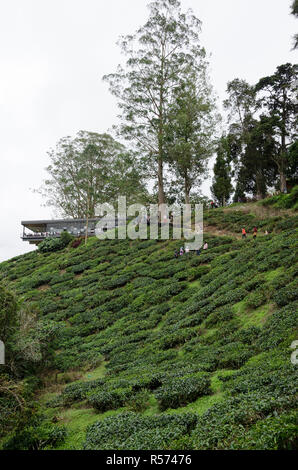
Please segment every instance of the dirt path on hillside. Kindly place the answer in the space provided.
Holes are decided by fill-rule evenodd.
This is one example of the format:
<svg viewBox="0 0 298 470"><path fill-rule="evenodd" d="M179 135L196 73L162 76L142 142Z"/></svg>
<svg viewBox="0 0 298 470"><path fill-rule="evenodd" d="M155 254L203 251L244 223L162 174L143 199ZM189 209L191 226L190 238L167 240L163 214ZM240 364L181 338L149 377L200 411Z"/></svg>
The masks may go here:
<svg viewBox="0 0 298 470"><path fill-rule="evenodd" d="M241 235L240 233L236 233L223 229L221 230L219 229L215 226L209 225L205 225L204 223L204 233L206 233L217 236L227 236L232 237L237 239L241 239Z"/></svg>
<svg viewBox="0 0 298 470"><path fill-rule="evenodd" d="M264 219L270 217L274 217L281 216L283 217L287 215L292 216L294 215L292 209L278 209L268 206L257 205L256 203L246 203L241 205L233 207L227 207L223 209L224 212L228 212L232 211L236 212L238 211L249 214L253 214L260 218L260 219Z"/></svg>

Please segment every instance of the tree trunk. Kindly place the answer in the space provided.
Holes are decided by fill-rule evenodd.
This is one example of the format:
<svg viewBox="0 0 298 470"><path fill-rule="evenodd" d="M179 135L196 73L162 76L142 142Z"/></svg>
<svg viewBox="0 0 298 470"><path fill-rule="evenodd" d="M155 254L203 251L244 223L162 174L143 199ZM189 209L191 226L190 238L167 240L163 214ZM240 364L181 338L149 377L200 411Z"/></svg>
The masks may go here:
<svg viewBox="0 0 298 470"><path fill-rule="evenodd" d="M184 178L185 194L185 204L190 204L190 188L189 186L188 177L186 173Z"/></svg>
<svg viewBox="0 0 298 470"><path fill-rule="evenodd" d="M264 187L263 175L261 170L257 170L256 175L256 197L258 201L262 199L263 199L264 195L263 187Z"/></svg>
<svg viewBox="0 0 298 470"><path fill-rule="evenodd" d="M163 175L163 161L161 156L159 156L158 163L158 204L165 204L164 186Z"/></svg>
<svg viewBox="0 0 298 470"><path fill-rule="evenodd" d="M281 193L287 193L287 185L286 176L284 172L282 171L280 171L280 187Z"/></svg>
<svg viewBox="0 0 298 470"><path fill-rule="evenodd" d="M287 187L285 171L286 167L287 148L286 143L286 102L287 98L286 94L286 90L284 88L283 95L283 108L282 117L281 140L281 148L280 163L279 167L280 179L280 187L281 193L287 193Z"/></svg>
<svg viewBox="0 0 298 470"><path fill-rule="evenodd" d="M88 236L88 232L89 216L89 208L90 204L89 195L88 193L87 200L87 208L86 219L86 223L85 240L85 245L87 244Z"/></svg>
<svg viewBox="0 0 298 470"><path fill-rule="evenodd" d="M158 140L158 204L161 205L165 204L164 184L163 175L164 148L164 142L163 144L164 134L164 84L165 86L164 78L165 56L165 46L163 42L161 44L161 68L160 72L161 76L161 80L159 94L159 117ZM161 222L166 217L163 209L160 213Z"/></svg>

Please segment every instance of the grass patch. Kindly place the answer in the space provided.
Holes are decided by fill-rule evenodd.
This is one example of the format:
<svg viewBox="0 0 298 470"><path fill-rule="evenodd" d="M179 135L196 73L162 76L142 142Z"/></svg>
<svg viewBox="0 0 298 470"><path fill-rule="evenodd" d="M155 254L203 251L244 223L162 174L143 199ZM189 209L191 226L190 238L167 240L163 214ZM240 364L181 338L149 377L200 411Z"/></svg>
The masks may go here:
<svg viewBox="0 0 298 470"><path fill-rule="evenodd" d="M66 425L68 434L66 439L62 446L57 449L61 450L65 449L72 450L78 450L82 449L82 445L85 439L86 431L87 427L97 421L98 421L98 416L93 409L82 409L78 410L74 409L68 409L62 413L59 417L60 422Z"/></svg>
<svg viewBox="0 0 298 470"><path fill-rule="evenodd" d="M215 404L220 402L224 400L224 394L222 393L218 393L213 395L201 397L199 398L194 402L187 405L186 406L175 409L169 409L164 412L164 414L172 414L179 413L194 412L200 415L201 415L205 412Z"/></svg>
<svg viewBox="0 0 298 470"><path fill-rule="evenodd" d="M265 278L267 281L271 281L275 278L277 277L284 272L284 268L282 267L276 269L275 270L269 271L265 273Z"/></svg>
<svg viewBox="0 0 298 470"><path fill-rule="evenodd" d="M224 369L222 370L217 370L213 375L211 379L211 389L214 394L221 394L222 392L222 382L219 378L219 376L223 376L223 377L231 375L236 372L233 370L228 370Z"/></svg>
<svg viewBox="0 0 298 470"><path fill-rule="evenodd" d="M198 280L196 280L192 282L190 284L189 282L189 287L193 288L194 287L198 288L198 290L201 286L200 281Z"/></svg>
<svg viewBox="0 0 298 470"><path fill-rule="evenodd" d="M143 414L145 416L152 416L160 413L158 405L158 402L154 394L151 394L149 400L149 406L145 411Z"/></svg>
<svg viewBox="0 0 298 470"><path fill-rule="evenodd" d="M101 365L95 369L91 371L86 372L83 377L83 381L89 381L104 377L105 375L106 370L106 366L107 362L105 361L103 361Z"/></svg>
<svg viewBox="0 0 298 470"><path fill-rule="evenodd" d="M232 307L236 315L237 320L239 320L241 327L258 326L262 326L266 321L269 315L273 313L274 309L274 305L271 303L267 303L261 306L256 309L252 310L246 305L246 300L239 302Z"/></svg>

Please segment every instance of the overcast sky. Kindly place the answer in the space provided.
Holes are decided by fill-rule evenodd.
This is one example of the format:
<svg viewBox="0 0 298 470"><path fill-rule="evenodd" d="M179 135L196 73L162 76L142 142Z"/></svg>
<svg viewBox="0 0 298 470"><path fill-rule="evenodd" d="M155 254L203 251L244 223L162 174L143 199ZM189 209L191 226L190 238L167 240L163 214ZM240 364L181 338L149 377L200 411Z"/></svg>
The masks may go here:
<svg viewBox="0 0 298 470"><path fill-rule="evenodd" d="M28 220L52 218L53 214L49 208L42 207L42 199L29 188L38 188L46 176L45 168L48 164L47 151L61 137L74 134L80 129L101 132L108 130L116 121L117 110L115 101L100 78L105 74L113 72L122 58L116 42L119 35L134 32L148 17L147 0L0 0L0 61L1 65L0 82L0 197L1 219L0 242L0 261L7 259L33 249L27 243L20 240L21 220ZM291 50L293 36L298 26L294 17L290 15L290 0L181 0L184 8L191 7L203 23L202 42L208 53L212 53L211 64L212 81L220 102L225 98L226 82L238 77L254 83L263 76L273 73L279 64L297 61L296 53ZM209 184L204 184L204 192L208 196Z"/></svg>

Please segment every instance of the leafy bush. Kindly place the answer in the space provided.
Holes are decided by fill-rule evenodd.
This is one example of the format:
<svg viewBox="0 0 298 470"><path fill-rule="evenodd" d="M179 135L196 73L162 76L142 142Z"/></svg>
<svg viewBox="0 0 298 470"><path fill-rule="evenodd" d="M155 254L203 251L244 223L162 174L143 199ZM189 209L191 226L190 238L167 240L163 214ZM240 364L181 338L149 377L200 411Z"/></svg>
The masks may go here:
<svg viewBox="0 0 298 470"><path fill-rule="evenodd" d="M132 395L132 391L129 387L125 389L119 389L107 391L100 391L92 395L88 396L88 402L97 410L101 412L105 412L105 411L119 408L125 405L126 402L130 399Z"/></svg>
<svg viewBox="0 0 298 470"><path fill-rule="evenodd" d="M150 399L150 394L148 390L144 389L143 389L139 391L139 392L132 396L126 404L129 410L135 412L143 412L147 409Z"/></svg>
<svg viewBox="0 0 298 470"><path fill-rule="evenodd" d="M260 202L264 206L273 206L277 208L284 209L294 208L297 204L298 200L298 185L296 185L291 191L289 194L282 194L265 199Z"/></svg>
<svg viewBox="0 0 298 470"><path fill-rule="evenodd" d="M176 408L183 406L196 400L198 397L210 394L210 379L206 376L202 376L179 377L179 378L170 380L154 392L159 404L160 411L163 411L169 408Z"/></svg>
<svg viewBox="0 0 298 470"><path fill-rule="evenodd" d="M273 226L274 234L260 237L254 242L205 234L210 247L207 253L174 259L173 252L179 244L175 241L99 241L94 238L76 250L67 249L60 252L33 252L0 264L0 275L13 289L38 317L38 330L25 335L31 340L22 344L30 351L37 338L42 339L42 362L21 361L14 349L15 365L21 363L16 390L27 396L29 392L22 379L30 374L37 375L45 363L50 376L67 370L71 381L99 365L104 378L71 383L46 404L50 416L60 417L61 407L81 410L91 406L102 412L116 409L115 415L88 428L85 447L92 449L215 449L272 448L274 439L278 448L293 448L292 421L285 422L297 405L294 391L298 388L294 378L295 367L290 364L291 344L296 338L297 316L297 293L295 283L297 274L296 247L295 217L284 218L280 216L261 219L245 211L218 209L206 217L217 227L235 231L244 223L248 231L255 225L263 229ZM17 400L0 389L0 424L2 435L14 433L19 417ZM170 415L145 416L152 412L157 402L160 410L181 407L197 408L193 401L212 393L212 398L202 399L202 404L217 402L203 415L186 418L183 408ZM27 445L41 446L27 428ZM137 413L118 414L122 406ZM270 308L254 310L271 299ZM289 226L289 230L277 233L279 226ZM46 438L49 447L60 445L52 442ZM40 326L46 319L49 329ZM49 422L49 429L60 426ZM10 445L21 446L20 440ZM41 427L39 436L46 436ZM214 373L210 387L210 373ZM15 346L14 335L10 345Z"/></svg>
<svg viewBox="0 0 298 470"><path fill-rule="evenodd" d="M289 415L283 415L275 417L269 417L256 423L243 438L239 441L239 449L248 450L246 449L255 450L297 450L298 445L297 428L297 417L296 413L292 413Z"/></svg>
<svg viewBox="0 0 298 470"><path fill-rule="evenodd" d="M197 415L190 413L186 413L174 415L148 416L144 417L131 412L125 412L114 416L108 417L88 427L84 449L87 450L140 450L167 449L170 443L174 440L189 434L194 429L197 419Z"/></svg>
<svg viewBox="0 0 298 470"><path fill-rule="evenodd" d="M62 231L60 238L53 238L49 237L44 240L39 244L38 243L38 248L40 252L45 253L53 252L61 250L67 246L73 239L72 235L65 231L63 233Z"/></svg>
<svg viewBox="0 0 298 470"><path fill-rule="evenodd" d="M279 289L279 291L273 296L273 300L278 304L276 305L282 306L286 305L290 302L294 301L298 299L298 290L297 283L295 280L286 287Z"/></svg>
<svg viewBox="0 0 298 470"><path fill-rule="evenodd" d="M263 288L259 288L250 294L247 298L246 303L248 307L256 309L257 308L262 305L267 301L267 297L266 292Z"/></svg>

